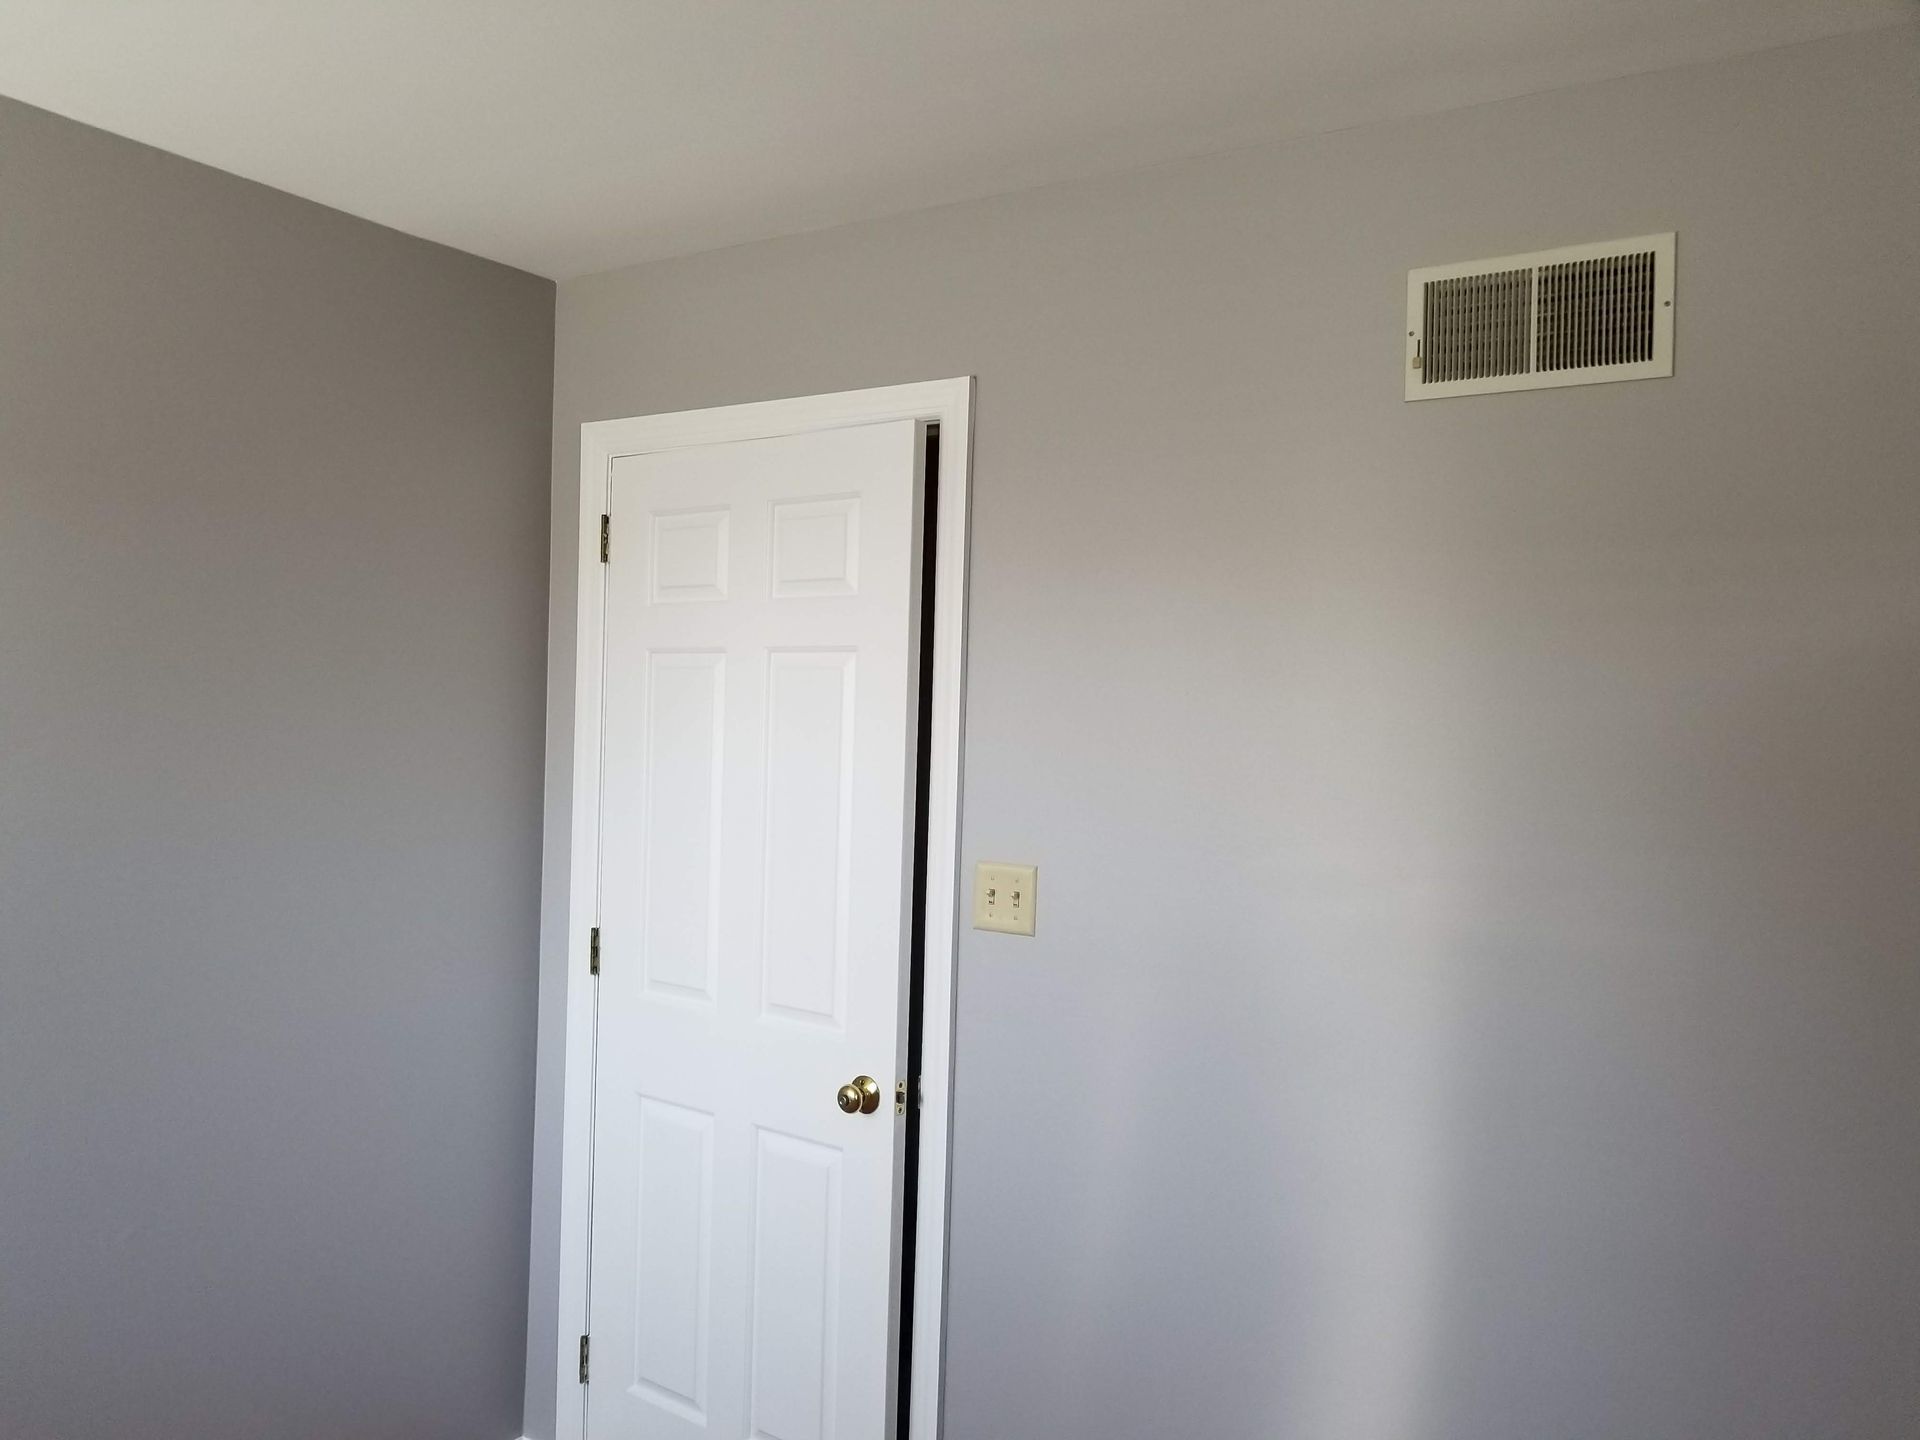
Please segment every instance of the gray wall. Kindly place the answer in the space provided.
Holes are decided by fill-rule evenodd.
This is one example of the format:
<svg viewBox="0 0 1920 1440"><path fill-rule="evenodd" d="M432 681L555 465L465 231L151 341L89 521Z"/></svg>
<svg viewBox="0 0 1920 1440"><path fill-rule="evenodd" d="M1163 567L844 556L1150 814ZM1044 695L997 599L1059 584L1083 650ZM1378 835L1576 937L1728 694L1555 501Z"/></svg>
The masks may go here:
<svg viewBox="0 0 1920 1440"><path fill-rule="evenodd" d="M1920 175L1920 31L1904 28L687 258L561 285L559 308L551 735L570 735L575 449L582 420L969 373L979 376L964 855L1036 860L1044 878L1037 940L966 934L960 957L947 1434L951 1440L1517 1440L1906 1438L1920 1412ZM1405 406L1400 397L1404 272L1411 266L1671 228L1682 237L1676 379ZM551 754L530 1433L549 1434L561 873L565 748Z"/></svg>
<svg viewBox="0 0 1920 1440"><path fill-rule="evenodd" d="M519 1434L532 1097L553 289L548 282L434 246L28 108L0 100L0 1434L8 1440L502 1440Z"/></svg>

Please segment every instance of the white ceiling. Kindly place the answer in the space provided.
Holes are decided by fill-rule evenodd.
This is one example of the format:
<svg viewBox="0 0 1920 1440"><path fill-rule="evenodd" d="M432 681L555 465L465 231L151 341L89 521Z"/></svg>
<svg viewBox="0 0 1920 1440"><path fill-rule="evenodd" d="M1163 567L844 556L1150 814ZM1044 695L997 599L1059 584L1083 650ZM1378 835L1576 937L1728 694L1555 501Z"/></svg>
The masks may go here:
<svg viewBox="0 0 1920 1440"><path fill-rule="evenodd" d="M1911 0L635 0L5 0L0 5L0 92L422 236L557 277L1263 141L1724 56L1913 17Z"/></svg>

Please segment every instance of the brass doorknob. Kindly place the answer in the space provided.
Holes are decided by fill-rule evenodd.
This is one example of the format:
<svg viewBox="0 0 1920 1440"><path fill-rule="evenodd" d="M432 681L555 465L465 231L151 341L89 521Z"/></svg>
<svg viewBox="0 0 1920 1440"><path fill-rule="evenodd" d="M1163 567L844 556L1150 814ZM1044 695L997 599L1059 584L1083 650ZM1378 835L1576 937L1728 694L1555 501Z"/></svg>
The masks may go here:
<svg viewBox="0 0 1920 1440"><path fill-rule="evenodd" d="M866 1075L859 1075L850 1083L841 1087L837 1093L837 1102L842 1111L849 1114L872 1114L878 1109L881 1088L873 1077Z"/></svg>

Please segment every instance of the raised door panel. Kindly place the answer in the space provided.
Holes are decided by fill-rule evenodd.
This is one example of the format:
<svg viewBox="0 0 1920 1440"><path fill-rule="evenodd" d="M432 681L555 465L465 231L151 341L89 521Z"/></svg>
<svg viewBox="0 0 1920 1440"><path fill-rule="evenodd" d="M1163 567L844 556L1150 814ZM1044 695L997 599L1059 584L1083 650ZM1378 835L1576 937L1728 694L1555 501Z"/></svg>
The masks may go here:
<svg viewBox="0 0 1920 1440"><path fill-rule="evenodd" d="M634 1231L637 1239L631 1300L635 1319L633 1328L632 1387L637 1397L702 1426L706 1425L712 1228L713 1116L643 1095L639 1100L637 1177Z"/></svg>
<svg viewBox="0 0 1920 1440"><path fill-rule="evenodd" d="M723 600L727 597L730 562L730 518L727 509L708 509L693 511L654 512L650 517L649 553L651 581L650 598L654 604Z"/></svg>
<svg viewBox="0 0 1920 1440"><path fill-rule="evenodd" d="M858 591L860 498L853 496L780 501L773 506L772 594L777 598L799 598L829 595L851 595Z"/></svg>
<svg viewBox="0 0 1920 1440"><path fill-rule="evenodd" d="M724 766L725 656L716 654L656 653L650 656L646 714L643 816L642 981L650 994L710 1002L716 985L721 904L721 806Z"/></svg>
<svg viewBox="0 0 1920 1440"><path fill-rule="evenodd" d="M854 753L853 706L857 656L850 651L772 653L768 660L765 784L763 995L767 1014L837 1027L842 1023L846 982Z"/></svg>
<svg viewBox="0 0 1920 1440"><path fill-rule="evenodd" d="M750 1433L754 1440L833 1440L839 1330L842 1155L838 1149L762 1129L757 1132L754 1251L750 1345Z"/></svg>

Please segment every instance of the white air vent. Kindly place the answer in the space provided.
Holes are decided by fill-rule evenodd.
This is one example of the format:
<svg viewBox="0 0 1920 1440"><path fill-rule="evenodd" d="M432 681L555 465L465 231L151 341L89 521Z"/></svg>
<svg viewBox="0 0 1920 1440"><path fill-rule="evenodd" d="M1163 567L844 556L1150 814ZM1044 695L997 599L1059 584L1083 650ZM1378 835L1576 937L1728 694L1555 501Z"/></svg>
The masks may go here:
<svg viewBox="0 0 1920 1440"><path fill-rule="evenodd" d="M1671 376L1675 236L1670 233L1409 272L1406 400Z"/></svg>

